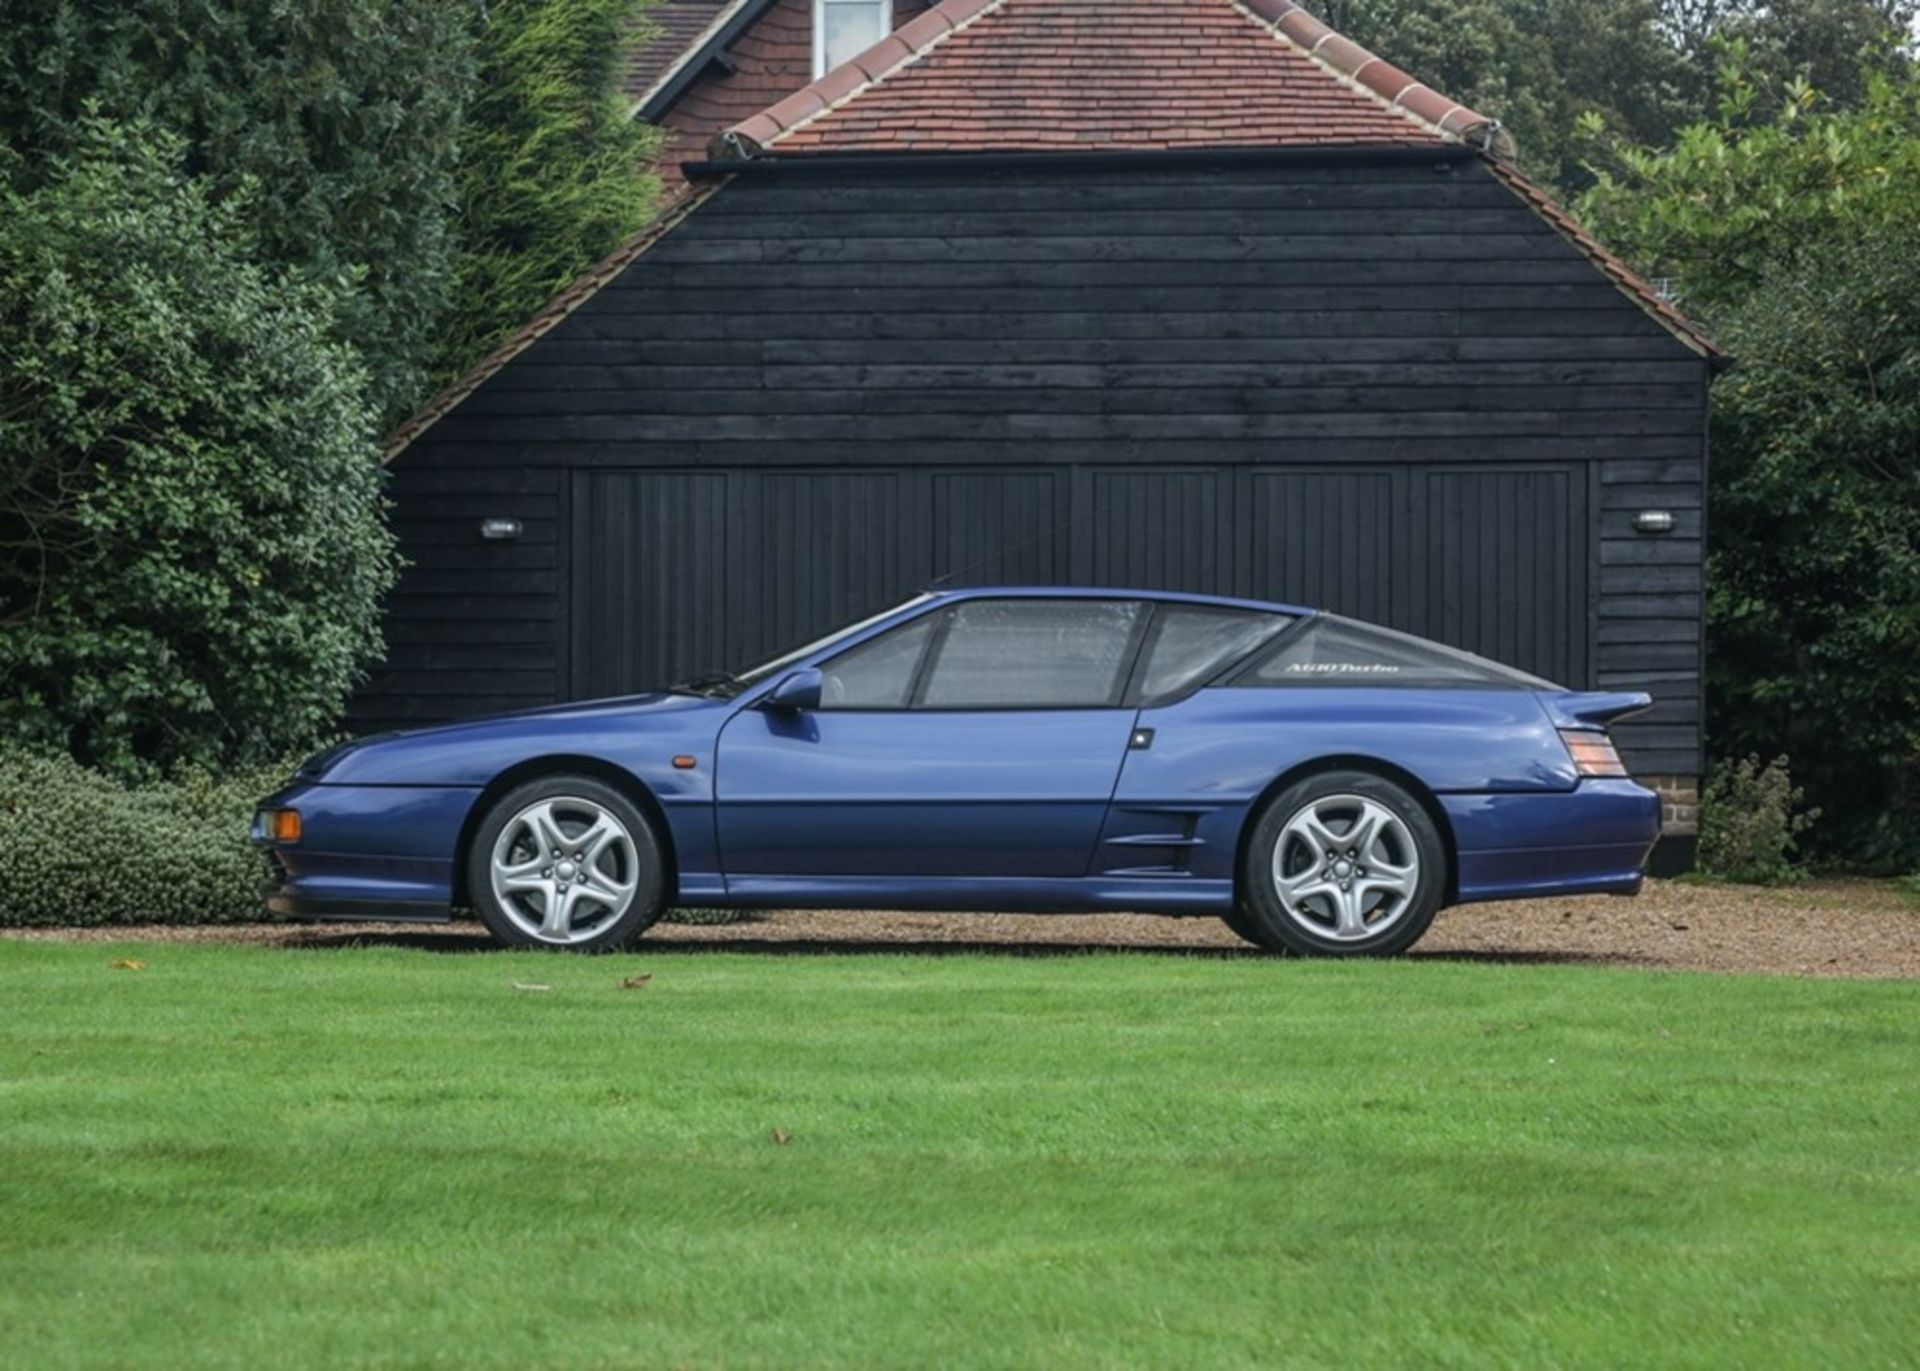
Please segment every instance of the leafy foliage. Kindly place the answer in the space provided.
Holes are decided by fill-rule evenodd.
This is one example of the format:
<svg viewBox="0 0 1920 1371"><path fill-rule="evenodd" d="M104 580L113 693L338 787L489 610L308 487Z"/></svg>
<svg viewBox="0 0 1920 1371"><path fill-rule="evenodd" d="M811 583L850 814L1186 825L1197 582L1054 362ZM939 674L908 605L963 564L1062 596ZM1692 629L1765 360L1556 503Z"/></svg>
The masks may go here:
<svg viewBox="0 0 1920 1371"><path fill-rule="evenodd" d="M460 158L458 308L438 360L444 373L461 371L651 217L658 181L644 166L656 146L656 131L633 119L619 83L619 61L649 0L498 0L475 11L479 79Z"/></svg>
<svg viewBox="0 0 1920 1371"><path fill-rule="evenodd" d="M1620 146L1581 208L1588 221L1648 270L1672 276L1688 306L1706 319L1739 361L1715 388L1708 596L1711 746L1722 757L1780 748L1831 820L1816 838L1861 860L1910 866L1920 854L1920 561L1920 113L1920 78L1873 76L1860 108L1835 110L1801 82L1773 101L1738 69L1730 69L1718 119L1686 129L1671 150Z"/></svg>
<svg viewBox="0 0 1920 1371"><path fill-rule="evenodd" d="M1584 111L1638 137L1653 137L1671 126L1678 113L1680 53L1659 31L1655 0L1395 0L1337 0L1327 11L1328 22L1448 96L1503 121L1515 137L1524 169L1551 184L1563 184L1577 172L1577 149L1568 138L1577 116Z"/></svg>
<svg viewBox="0 0 1920 1371"><path fill-rule="evenodd" d="M382 418L395 419L418 398L453 283L457 248L450 222L456 200L455 163L474 72L466 17L473 7L454 0L302 0L296 4L249 0L30 0L9 6L0 48L0 127L21 155L13 180L24 191L44 182L87 135L83 112L94 102L126 121L143 120L180 135L187 173L203 179L215 200L246 190L244 220L264 260L286 265L307 282L351 283L336 312L336 329L366 360L370 401Z"/></svg>
<svg viewBox="0 0 1920 1371"><path fill-rule="evenodd" d="M241 764L284 754L307 744L333 720L360 666L378 650L377 605L395 570L391 539L382 526L379 475L360 359L334 336L335 292L257 267L244 194L216 201L208 185L184 174L175 138L92 118L33 190L0 189L0 449L0 722L9 738L129 775L147 766Z"/></svg>
<svg viewBox="0 0 1920 1371"><path fill-rule="evenodd" d="M10 10L0 60L0 323L6 328L0 375L0 720L19 741L122 774L253 760L298 748L328 726L378 643L374 614L395 570L391 541L381 529L374 432L416 403L433 369L458 367L646 218L653 185L639 165L652 135L625 117L616 65L646 0L504 0L490 8L446 0L404 6L387 0L132 0L119 6L43 0Z"/></svg>
<svg viewBox="0 0 1920 1371"><path fill-rule="evenodd" d="M1798 880L1803 874L1792 861L1794 840L1818 818L1819 810L1803 811L1803 792L1792 785L1787 758L1777 757L1763 768L1752 755L1713 768L1702 797L1699 860L1703 872L1739 883L1776 885Z"/></svg>
<svg viewBox="0 0 1920 1371"><path fill-rule="evenodd" d="M1746 69L1762 83L1778 86L1797 79L1811 84L1839 104L1848 107L1864 99L1866 84L1874 74L1897 75L1909 65L1911 40L1920 6L1915 0L1658 0L1662 29L1688 59L1681 78L1682 99L1697 116L1710 112L1719 93L1715 57L1729 49L1741 51Z"/></svg>
<svg viewBox="0 0 1920 1371"><path fill-rule="evenodd" d="M267 865L246 839L255 803L285 776L285 769L262 769L219 775L192 771L175 780L134 785L84 769L66 758L42 758L13 753L0 757L0 926L69 926L147 923L202 924L260 919Z"/></svg>
<svg viewBox="0 0 1920 1371"><path fill-rule="evenodd" d="M1904 71L1916 0L1518 0L1330 0L1324 7L1328 22L1442 92L1504 122L1516 137L1524 169L1549 184L1570 188L1585 184L1582 149L1596 133L1652 146L1666 143L1678 128L1711 114L1717 92L1713 75L1718 51L1738 44L1755 70L1774 80L1807 77L1849 103L1861 95L1866 71Z"/></svg>

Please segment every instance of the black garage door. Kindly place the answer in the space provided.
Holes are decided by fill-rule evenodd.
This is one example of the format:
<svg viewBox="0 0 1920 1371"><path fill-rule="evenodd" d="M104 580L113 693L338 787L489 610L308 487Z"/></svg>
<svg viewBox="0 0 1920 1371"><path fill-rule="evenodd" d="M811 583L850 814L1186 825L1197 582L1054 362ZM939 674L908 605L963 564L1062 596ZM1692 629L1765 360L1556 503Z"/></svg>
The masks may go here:
<svg viewBox="0 0 1920 1371"><path fill-rule="evenodd" d="M1463 467L900 470L595 470L574 473L570 498L570 694L576 698L638 691L699 670L741 665L905 597L945 576L957 584L1078 583L1205 591L1295 601L1405 628L1573 685L1588 676L1588 534L1585 469L1578 465Z"/></svg>

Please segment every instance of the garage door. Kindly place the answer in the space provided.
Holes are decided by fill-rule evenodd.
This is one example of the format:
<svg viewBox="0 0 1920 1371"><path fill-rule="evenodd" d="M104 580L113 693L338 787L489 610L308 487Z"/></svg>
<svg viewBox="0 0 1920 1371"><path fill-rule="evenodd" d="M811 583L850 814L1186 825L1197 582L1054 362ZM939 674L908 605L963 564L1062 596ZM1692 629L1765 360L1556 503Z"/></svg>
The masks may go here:
<svg viewBox="0 0 1920 1371"><path fill-rule="evenodd" d="M947 578L954 584L1075 583L1209 591L1302 602L1409 629L1562 681L1584 682L1587 674L1587 519L1582 468L1451 467L1139 469L593 471L576 473L571 483L569 693L581 697L628 692L773 653Z"/></svg>

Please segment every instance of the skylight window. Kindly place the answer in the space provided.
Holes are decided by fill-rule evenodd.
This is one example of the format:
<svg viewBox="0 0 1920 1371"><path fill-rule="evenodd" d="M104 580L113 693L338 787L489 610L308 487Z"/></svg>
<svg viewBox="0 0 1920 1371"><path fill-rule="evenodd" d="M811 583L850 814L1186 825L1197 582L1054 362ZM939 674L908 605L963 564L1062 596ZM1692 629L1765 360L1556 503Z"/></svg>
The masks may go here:
<svg viewBox="0 0 1920 1371"><path fill-rule="evenodd" d="M892 0L815 0L813 74L816 79L882 40L890 30Z"/></svg>

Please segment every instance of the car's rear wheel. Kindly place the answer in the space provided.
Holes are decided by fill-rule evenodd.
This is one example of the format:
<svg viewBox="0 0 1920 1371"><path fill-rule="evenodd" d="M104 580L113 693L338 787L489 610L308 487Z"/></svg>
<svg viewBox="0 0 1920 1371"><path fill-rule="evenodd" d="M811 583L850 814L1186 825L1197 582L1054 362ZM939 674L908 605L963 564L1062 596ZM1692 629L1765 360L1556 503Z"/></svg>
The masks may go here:
<svg viewBox="0 0 1920 1371"><path fill-rule="evenodd" d="M1335 771L1308 777L1279 794L1262 812L1248 841L1243 869L1241 917L1252 940L1272 949L1318 956L1382 956L1405 951L1427 930L1440 906L1447 885L1445 848L1431 816L1404 787L1367 771Z"/></svg>
<svg viewBox="0 0 1920 1371"><path fill-rule="evenodd" d="M586 776L558 775L529 781L502 796L488 811L476 831L467 858L467 885L476 913L498 941L508 946L599 953L628 945L661 915L664 897L664 869L658 837L634 804L612 786Z"/></svg>

